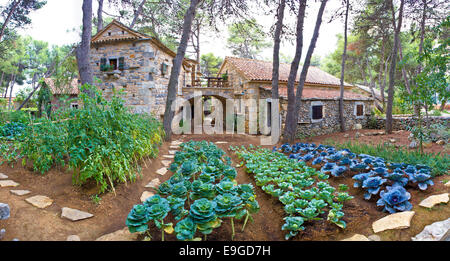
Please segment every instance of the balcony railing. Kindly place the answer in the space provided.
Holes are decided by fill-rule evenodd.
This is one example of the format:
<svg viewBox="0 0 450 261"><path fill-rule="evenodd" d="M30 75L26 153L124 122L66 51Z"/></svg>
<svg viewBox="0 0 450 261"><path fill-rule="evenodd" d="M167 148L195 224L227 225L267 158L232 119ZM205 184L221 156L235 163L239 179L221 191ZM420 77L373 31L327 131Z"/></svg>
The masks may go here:
<svg viewBox="0 0 450 261"><path fill-rule="evenodd" d="M225 79L222 77L201 77L200 79L196 79L194 82L194 86L192 86L188 85L187 88L230 88L229 84L227 79Z"/></svg>

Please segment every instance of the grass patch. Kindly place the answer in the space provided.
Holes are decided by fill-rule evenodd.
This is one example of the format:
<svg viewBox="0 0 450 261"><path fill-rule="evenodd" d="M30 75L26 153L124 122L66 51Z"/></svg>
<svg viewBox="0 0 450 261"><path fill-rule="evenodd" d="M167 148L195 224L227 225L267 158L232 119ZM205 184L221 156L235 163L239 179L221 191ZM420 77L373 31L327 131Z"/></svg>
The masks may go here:
<svg viewBox="0 0 450 261"><path fill-rule="evenodd" d="M417 151L411 151L396 147L392 145L386 144L371 145L363 143L347 141L348 142L340 143L330 139L326 139L322 144L333 146L340 149L346 148L357 154L366 154L383 158L388 162L395 163L403 163L415 165L419 164L423 164L428 166L432 169L431 174L433 176L446 175L450 175L450 157L445 154L421 153Z"/></svg>

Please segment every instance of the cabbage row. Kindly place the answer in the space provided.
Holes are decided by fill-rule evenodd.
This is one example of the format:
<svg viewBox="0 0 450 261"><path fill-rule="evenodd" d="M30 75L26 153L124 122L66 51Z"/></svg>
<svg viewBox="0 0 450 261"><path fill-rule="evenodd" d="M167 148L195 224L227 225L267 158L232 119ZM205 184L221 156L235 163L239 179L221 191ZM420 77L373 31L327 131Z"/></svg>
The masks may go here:
<svg viewBox="0 0 450 261"><path fill-rule="evenodd" d="M425 190L430 186L434 185L430 172L431 168L422 164L413 165L402 163L393 163L387 162L382 158L364 154L357 155L346 149L338 150L332 146L310 143L297 143L292 145L285 143L280 148L274 147L272 151L287 153L289 158L293 159L300 162L307 162L315 168L319 169L324 174L328 174L334 177L340 177L347 173L358 172L352 177L355 181L354 186L365 190L364 199L369 200L374 196L379 196L377 206L383 207L383 211L394 213L398 211L412 210L412 204L409 202L411 195L404 187L416 187L421 190Z"/></svg>
<svg viewBox="0 0 450 261"><path fill-rule="evenodd" d="M237 184L235 179L237 174L235 168L231 166L231 159L225 156L225 152L212 143L191 141L180 145L182 151L177 151L174 158L174 162L170 165L169 170L174 173L169 180L161 184L157 190L157 194L149 198L142 204L135 205L127 217L126 224L131 232L148 232L148 223L152 221L161 232L163 241L165 232L170 234L175 232L178 240L200 240L194 236L199 232L205 236L211 233L213 229L218 228L225 219L229 219L232 227L232 240L235 234L234 221L244 219L243 232L248 219L252 220L251 215L259 211L259 207L252 184ZM170 213L177 224L165 221Z"/></svg>
<svg viewBox="0 0 450 261"><path fill-rule="evenodd" d="M341 192L349 188L344 185L339 185L339 191L327 182L329 176L319 172L294 159L286 157L284 154L277 152L273 153L269 150L255 147L251 145L247 148L243 146L239 147L230 147L244 163L247 173L253 174L257 185L262 188L262 190L276 198L284 205L284 210L287 215L284 219L285 223L283 224L282 229L288 232L285 237L286 240L297 235L300 231L305 230L304 223L325 218L330 222L342 228L346 228L346 223L343 219L344 213L342 210L344 202L353 198L345 192Z"/></svg>

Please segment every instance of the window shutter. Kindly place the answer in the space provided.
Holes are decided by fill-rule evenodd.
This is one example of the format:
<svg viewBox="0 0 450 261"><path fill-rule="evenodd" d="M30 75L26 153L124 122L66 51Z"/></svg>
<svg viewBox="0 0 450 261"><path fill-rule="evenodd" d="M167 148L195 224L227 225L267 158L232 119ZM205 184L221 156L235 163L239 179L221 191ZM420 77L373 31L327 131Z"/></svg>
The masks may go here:
<svg viewBox="0 0 450 261"><path fill-rule="evenodd" d="M323 117L323 107L322 105L318 105L316 106L312 106L312 119L315 120L322 119Z"/></svg>
<svg viewBox="0 0 450 261"><path fill-rule="evenodd" d="M124 70L125 65L124 62L124 57L119 57L119 61L118 68L120 70Z"/></svg>
<svg viewBox="0 0 450 261"><path fill-rule="evenodd" d="M104 68L106 64L106 58L101 58L100 63L100 70L104 70Z"/></svg>
<svg viewBox="0 0 450 261"><path fill-rule="evenodd" d="M357 107L357 114L356 112L357 116L363 116L363 105L362 104L358 104Z"/></svg>

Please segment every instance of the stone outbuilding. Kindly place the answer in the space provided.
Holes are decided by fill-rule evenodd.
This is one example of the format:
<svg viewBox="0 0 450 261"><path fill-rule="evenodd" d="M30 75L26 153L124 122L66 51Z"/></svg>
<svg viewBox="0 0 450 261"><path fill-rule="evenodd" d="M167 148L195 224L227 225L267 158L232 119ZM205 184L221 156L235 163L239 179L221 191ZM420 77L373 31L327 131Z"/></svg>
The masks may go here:
<svg viewBox="0 0 450 261"><path fill-rule="evenodd" d="M103 94L106 98L111 97L114 91L124 90L124 95L125 105L131 108L134 112L141 113L151 113L157 117L161 117L164 113L167 94L167 90L173 58L177 55L157 39L134 30L115 20L114 20L91 38L91 66L94 77L101 81L95 84L102 90ZM182 88L196 85L198 80L198 64L195 60L184 58L180 74L177 95L182 95Z"/></svg>
<svg viewBox="0 0 450 261"><path fill-rule="evenodd" d="M339 122L339 113L340 79L314 66L310 66L308 70L303 92L298 124L297 133L298 137L314 135L321 135L339 131L340 127ZM234 91L236 98L248 99L267 100L270 112L272 71L272 62L252 59L231 57L226 57L218 73L222 76L226 75L230 86L233 86ZM366 92L362 92L357 87L344 83L344 111L347 129L353 129L356 124L366 125L374 103L374 98ZM279 72L279 90L280 102L281 126L283 129L287 108L287 84L290 68L290 64L286 63L280 63ZM298 86L299 72L294 86Z"/></svg>

